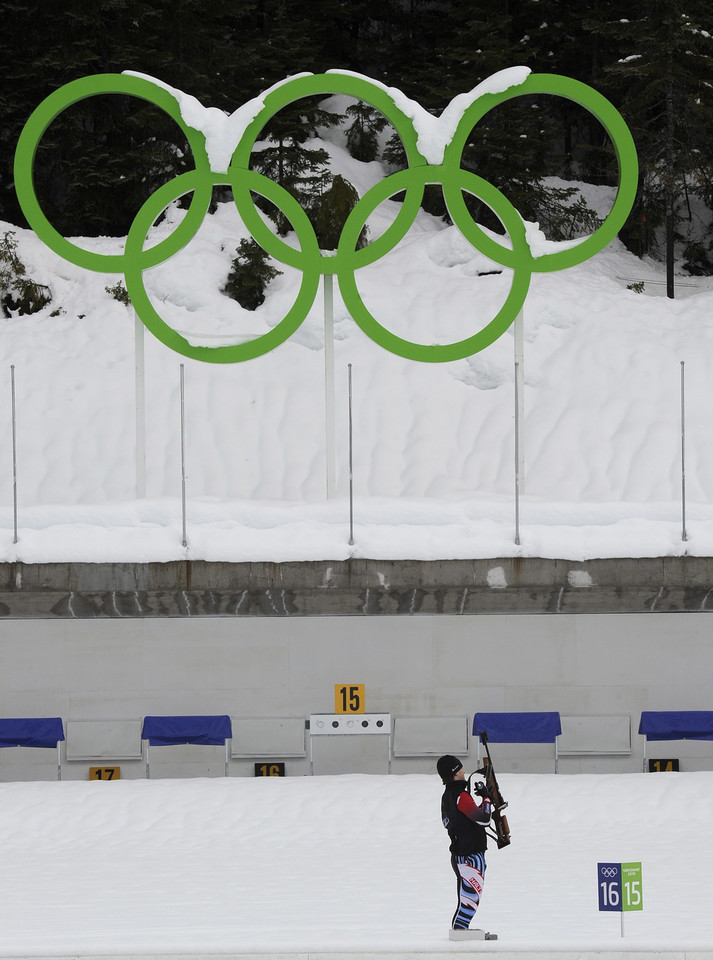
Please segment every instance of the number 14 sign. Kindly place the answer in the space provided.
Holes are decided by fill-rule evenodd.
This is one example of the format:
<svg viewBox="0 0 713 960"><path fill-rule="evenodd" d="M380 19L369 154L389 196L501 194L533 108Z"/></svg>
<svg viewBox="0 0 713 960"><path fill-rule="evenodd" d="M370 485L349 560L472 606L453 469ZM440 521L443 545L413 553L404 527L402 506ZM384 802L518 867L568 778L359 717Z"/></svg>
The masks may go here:
<svg viewBox="0 0 713 960"><path fill-rule="evenodd" d="M631 862L629 863L598 863L598 885L599 911L634 911L643 909L642 874L641 862Z"/></svg>

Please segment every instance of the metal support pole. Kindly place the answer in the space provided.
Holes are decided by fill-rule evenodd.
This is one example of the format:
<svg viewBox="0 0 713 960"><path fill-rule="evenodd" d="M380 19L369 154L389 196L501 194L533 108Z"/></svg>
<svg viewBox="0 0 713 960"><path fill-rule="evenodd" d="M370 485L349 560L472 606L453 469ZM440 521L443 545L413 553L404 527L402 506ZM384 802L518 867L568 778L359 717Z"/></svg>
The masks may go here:
<svg viewBox="0 0 713 960"><path fill-rule="evenodd" d="M515 397L515 544L520 546L520 423L519 384L519 362L515 361L515 377L514 381Z"/></svg>
<svg viewBox="0 0 713 960"><path fill-rule="evenodd" d="M18 517L17 494L17 443L16 420L16 401L15 378L15 366L11 364L11 406L12 428L12 461L13 483L13 543L18 543Z"/></svg>
<svg viewBox="0 0 713 960"><path fill-rule="evenodd" d="M182 545L185 549L187 545L186 518L186 481L185 458L185 424L184 371L184 364L180 363L180 434L181 456L181 493L182 515Z"/></svg>
<svg viewBox="0 0 713 960"><path fill-rule="evenodd" d="M353 428L352 405L352 364L348 363L348 428L349 464L348 468L349 474L349 545L354 545L354 507L353 484Z"/></svg>
<svg viewBox="0 0 713 960"><path fill-rule="evenodd" d="M326 496L328 500L335 495L335 408L334 385L334 323L333 300L333 274L324 274L323 281L324 309L324 345L325 379L325 442Z"/></svg>
<svg viewBox="0 0 713 960"><path fill-rule="evenodd" d="M525 421L524 410L524 372L525 366L524 359L524 313L521 309L514 322L514 344L517 397L517 423L518 473L520 480L520 492L524 491L525 468L524 457L525 453L524 432Z"/></svg>
<svg viewBox="0 0 713 960"><path fill-rule="evenodd" d="M681 360L681 398L680 402L681 410L681 488L682 510L682 541L687 541L686 518L686 497L685 474L685 442L686 438L685 419L685 362Z"/></svg>
<svg viewBox="0 0 713 960"><path fill-rule="evenodd" d="M144 326L135 311L134 316L134 356L135 378L135 431L136 489L136 497L141 500L146 494L146 451L145 428L145 366L144 343Z"/></svg>

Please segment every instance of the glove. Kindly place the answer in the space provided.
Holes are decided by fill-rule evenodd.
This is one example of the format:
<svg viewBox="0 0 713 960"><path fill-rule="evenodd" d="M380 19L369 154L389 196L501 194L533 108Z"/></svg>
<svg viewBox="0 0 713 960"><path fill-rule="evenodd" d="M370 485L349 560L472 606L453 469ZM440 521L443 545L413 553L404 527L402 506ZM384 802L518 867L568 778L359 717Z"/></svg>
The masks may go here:
<svg viewBox="0 0 713 960"><path fill-rule="evenodd" d="M490 800L490 796L487 790L485 783L482 781L477 781L473 786L473 793L478 796L482 798Z"/></svg>

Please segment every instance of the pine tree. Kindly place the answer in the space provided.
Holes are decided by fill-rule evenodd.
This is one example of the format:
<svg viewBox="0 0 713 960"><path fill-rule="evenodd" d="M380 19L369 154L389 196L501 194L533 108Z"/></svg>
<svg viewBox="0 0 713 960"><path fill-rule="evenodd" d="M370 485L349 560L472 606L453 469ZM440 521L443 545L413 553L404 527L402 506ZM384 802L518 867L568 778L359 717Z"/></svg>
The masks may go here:
<svg viewBox="0 0 713 960"><path fill-rule="evenodd" d="M352 121L347 130L347 146L351 155L356 159L365 162L369 162L377 159L379 150L378 137L387 124L387 120L380 112L370 105L361 101L346 108L346 114Z"/></svg>
<svg viewBox="0 0 713 960"><path fill-rule="evenodd" d="M329 154L324 148L309 146L307 142L317 137L320 129L338 124L344 118L340 115L330 113L320 107L316 98L307 98L284 108L270 120L265 129L266 143L254 150L251 159L251 167L286 189L308 213L313 210L330 183L332 176L329 170ZM281 235L285 235L292 228L286 217L270 203L258 200L259 205L275 222Z"/></svg>
<svg viewBox="0 0 713 960"><path fill-rule="evenodd" d="M253 311L264 303L266 286L282 272L268 264L268 254L252 239L242 239L239 244L227 279L222 292L238 302L244 309Z"/></svg>
<svg viewBox="0 0 713 960"><path fill-rule="evenodd" d="M311 218L317 237L320 250L336 250L345 222L359 199L356 189L343 177L337 174L333 178L330 188L322 197ZM363 227L357 243L357 249L364 247L367 242L367 228Z"/></svg>
<svg viewBox="0 0 713 960"><path fill-rule="evenodd" d="M488 180L500 189L526 219L538 222L551 239L563 239L589 232L598 223L592 211L580 200L575 200L576 190L552 185L545 180L549 175L566 176L571 173L571 142L567 138L566 106L549 97L524 96L512 99L486 114L471 132L464 151L462 165ZM522 53L529 41L520 20L516 25L509 2L502 0L486 5L474 4L468 0L452 0L441 13L439 41L429 66L423 71L431 83L431 96L437 95L440 111L454 96L471 89L498 71L523 61ZM502 230L500 221L481 200L469 196L466 201L474 217L492 229ZM390 138L383 159L397 169L405 164L405 156L398 138ZM428 188L422 206L432 214L446 214L439 190Z"/></svg>
<svg viewBox="0 0 713 960"><path fill-rule="evenodd" d="M639 255L664 248L668 267L668 295L673 296L674 242L686 240L693 226L688 199L693 192L706 198L705 171L713 146L713 37L706 27L710 24L710 6L707 0L690 0L683 11L678 0L642 0L634 16L603 21L594 26L607 38L614 37L623 55L606 67L604 77L607 88L615 93L621 111L633 134L638 150L641 172L637 206L623 233L627 242Z"/></svg>
<svg viewBox="0 0 713 960"><path fill-rule="evenodd" d="M443 50L447 48L453 2L434 3L430 0L384 0L377 15L381 34L381 66L373 76L398 88L430 110L440 110L449 96L448 91L452 87L442 78L447 66L442 62Z"/></svg>
<svg viewBox="0 0 713 960"><path fill-rule="evenodd" d="M208 6L195 0L107 0L98 5L92 0L67 0L62 4L11 0L3 5L3 29L0 33L0 142L7 146L0 154L0 216L22 225L24 221L11 188L14 147L21 129L32 111L48 94L70 80L91 74L129 70L150 74L192 94L207 104L233 109L254 93L255 66L243 26L249 21L254 1L244 0L237 6L225 0L215 0ZM65 234L125 234L138 207L159 185L192 165L183 133L161 110L134 98L109 96L89 98L68 108L50 125L39 146L35 170L40 200L52 223Z"/></svg>
<svg viewBox="0 0 713 960"><path fill-rule="evenodd" d="M14 231L5 231L0 240L0 308L3 316L9 316L14 312L24 315L37 312L51 301L51 292L49 288L32 280L27 274L27 270L17 251L17 243Z"/></svg>

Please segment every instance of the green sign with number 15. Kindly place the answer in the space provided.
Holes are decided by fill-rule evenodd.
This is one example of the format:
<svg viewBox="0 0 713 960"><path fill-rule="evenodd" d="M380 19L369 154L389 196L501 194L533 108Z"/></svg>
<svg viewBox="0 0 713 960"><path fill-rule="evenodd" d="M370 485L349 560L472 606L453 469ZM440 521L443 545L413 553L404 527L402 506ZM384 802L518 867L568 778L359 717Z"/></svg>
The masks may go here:
<svg viewBox="0 0 713 960"><path fill-rule="evenodd" d="M623 911L643 910L642 871L642 867L641 862L621 863L621 899Z"/></svg>

